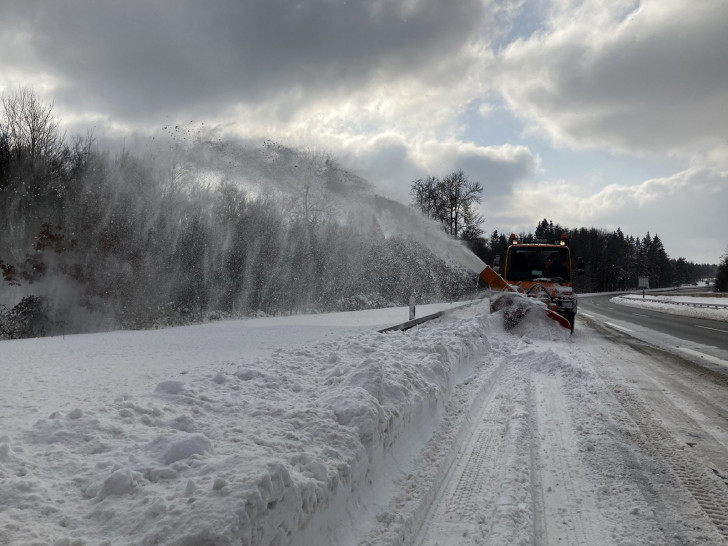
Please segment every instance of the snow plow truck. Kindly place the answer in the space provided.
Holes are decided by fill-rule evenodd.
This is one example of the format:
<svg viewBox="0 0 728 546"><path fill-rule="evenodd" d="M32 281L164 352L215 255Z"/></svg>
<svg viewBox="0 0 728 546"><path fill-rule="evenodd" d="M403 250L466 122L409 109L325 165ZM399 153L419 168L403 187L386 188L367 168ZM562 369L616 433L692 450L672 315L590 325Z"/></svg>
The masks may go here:
<svg viewBox="0 0 728 546"><path fill-rule="evenodd" d="M568 245L568 239L565 234L557 241L550 243L544 240L519 241L512 233L506 246L504 260L500 260L501 256L497 256L493 268L487 266L479 275L495 292L491 297L491 312L503 310L506 328L515 327L528 313L540 308L549 317L573 333L578 301L573 291L573 273L580 274L584 272L584 261L582 257L573 257ZM501 261L505 263L501 269Z"/></svg>

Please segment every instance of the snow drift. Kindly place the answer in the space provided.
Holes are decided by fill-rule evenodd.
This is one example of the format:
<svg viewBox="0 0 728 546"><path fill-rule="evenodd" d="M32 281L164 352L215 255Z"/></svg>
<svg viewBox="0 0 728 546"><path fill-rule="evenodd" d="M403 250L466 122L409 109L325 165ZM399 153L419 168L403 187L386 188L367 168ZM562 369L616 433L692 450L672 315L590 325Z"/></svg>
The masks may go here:
<svg viewBox="0 0 728 546"><path fill-rule="evenodd" d="M375 521L376 497L408 462L396 453L425 444L459 378L463 378L475 355L487 349L487 305L481 304L405 333L380 334L369 330L304 346L277 349L260 359L207 362L192 371L149 382L138 379L144 390L125 394L121 379L116 392L88 393L87 403L52 411L29 425L0 436L0 542L61 545L83 543L184 544L295 544L309 536L325 536L329 522L349 518L353 530L365 520ZM63 350L72 352L83 340L98 339L94 357L104 359L104 334L66 337ZM204 334L202 327L173 329L177 339ZM59 343L62 338L2 342L8 344ZM130 358L135 337L142 332L128 336ZM170 348L167 359L181 355ZM53 400L44 400L43 407L53 407Z"/></svg>

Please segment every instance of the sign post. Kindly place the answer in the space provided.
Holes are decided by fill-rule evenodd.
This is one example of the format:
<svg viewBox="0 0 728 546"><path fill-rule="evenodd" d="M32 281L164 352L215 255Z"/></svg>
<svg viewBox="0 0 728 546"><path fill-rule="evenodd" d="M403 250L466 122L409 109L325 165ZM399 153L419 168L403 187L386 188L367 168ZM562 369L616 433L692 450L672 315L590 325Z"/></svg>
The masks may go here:
<svg viewBox="0 0 728 546"><path fill-rule="evenodd" d="M649 289L649 277L647 276L641 276L639 277L638 278L638 288L642 288L643 296L643 300L645 297L645 289Z"/></svg>

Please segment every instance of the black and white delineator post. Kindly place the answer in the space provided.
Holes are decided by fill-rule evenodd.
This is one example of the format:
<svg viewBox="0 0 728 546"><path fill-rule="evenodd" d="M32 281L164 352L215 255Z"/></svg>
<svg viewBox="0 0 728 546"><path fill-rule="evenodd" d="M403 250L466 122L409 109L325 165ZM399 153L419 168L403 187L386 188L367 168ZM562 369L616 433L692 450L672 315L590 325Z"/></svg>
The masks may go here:
<svg viewBox="0 0 728 546"><path fill-rule="evenodd" d="M410 296L409 301L409 320L414 320L415 318L415 300L414 296Z"/></svg>

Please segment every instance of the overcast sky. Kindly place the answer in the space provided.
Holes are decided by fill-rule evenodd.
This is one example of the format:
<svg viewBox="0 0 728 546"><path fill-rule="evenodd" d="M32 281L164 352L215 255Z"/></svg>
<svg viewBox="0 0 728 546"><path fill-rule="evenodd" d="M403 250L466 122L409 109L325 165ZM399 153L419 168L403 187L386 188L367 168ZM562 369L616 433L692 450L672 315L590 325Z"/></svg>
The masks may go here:
<svg viewBox="0 0 728 546"><path fill-rule="evenodd" d="M532 231L543 217L569 227L591 226L638 236L659 234L670 257L716 264L728 244L728 8L726 0L299 0L182 0L66 1L0 0L0 93L8 94L25 85L55 105L55 112L69 131L85 133L91 127L100 138L159 132L166 124L201 123L227 133L329 153L345 166L370 180L385 195L407 203L412 179L428 175L442 176L458 168L484 185L485 232Z"/></svg>

